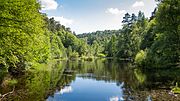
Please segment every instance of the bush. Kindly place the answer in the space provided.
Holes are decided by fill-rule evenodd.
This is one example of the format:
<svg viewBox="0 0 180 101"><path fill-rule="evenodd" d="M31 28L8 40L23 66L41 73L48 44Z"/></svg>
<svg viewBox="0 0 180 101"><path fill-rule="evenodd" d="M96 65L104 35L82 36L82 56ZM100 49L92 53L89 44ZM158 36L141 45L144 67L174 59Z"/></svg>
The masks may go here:
<svg viewBox="0 0 180 101"><path fill-rule="evenodd" d="M142 51L139 51L135 57L135 63L138 65L142 66L144 64L146 56L146 51L140 50Z"/></svg>

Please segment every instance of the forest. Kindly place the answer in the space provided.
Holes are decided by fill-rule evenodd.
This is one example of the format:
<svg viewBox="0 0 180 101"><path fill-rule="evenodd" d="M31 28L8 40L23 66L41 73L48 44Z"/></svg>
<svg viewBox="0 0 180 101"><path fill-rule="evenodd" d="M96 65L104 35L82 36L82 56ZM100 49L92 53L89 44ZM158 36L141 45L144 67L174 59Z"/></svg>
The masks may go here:
<svg viewBox="0 0 180 101"><path fill-rule="evenodd" d="M79 58L84 58L89 59L99 57L103 58L108 57L123 59L133 60L138 66L150 68L164 68L175 67L179 66L180 58L180 15L179 9L180 1L178 0L173 1L169 0L158 1L158 5L155 9L150 18L146 18L143 12L139 11L138 15L126 13L123 18L123 28L118 30L111 30L99 31L90 33L86 33L77 35L68 28L56 21L52 18L48 18L46 14L39 12L41 8L39 3L35 0L24 1L20 0L12 0L8 1L1 1L0 6L1 7L0 14L0 39L0 66L9 69L9 71L14 68L22 69L22 70L34 63L46 63L50 60L54 59Z"/></svg>
<svg viewBox="0 0 180 101"><path fill-rule="evenodd" d="M4 79L10 78L11 83L17 83L13 78L28 71L32 71L35 69L35 73L38 74L39 70L46 68L49 70L48 75L44 73L42 78L37 75L38 79L45 79L46 75L49 81L50 79L50 74L56 75L56 74L50 73L50 70L57 72L57 80L60 70L63 69L62 74L67 69L64 65L56 63L57 65L61 65L58 72L52 68L49 69L51 62L55 60L62 61L64 60L67 67L72 64L68 61L84 61L88 63L84 64L80 62L75 65L69 66L73 69L80 66L83 71L91 71L98 75L111 74L114 80L119 79L116 74L120 75L119 71L115 71L120 69L111 69L107 72L103 71L105 66L102 61L102 66L96 66L98 63L93 63L92 68L84 68L86 64L91 64L87 62L95 61L98 59L110 59L118 61L128 61L137 69L133 70L127 67L124 71L128 71L135 74L135 78L139 79L135 85L140 88L141 84L147 86L154 83L150 77L158 78L157 72L162 76L168 73L163 72L168 70L170 74L167 78L171 78L172 82L166 81L167 85L173 84L174 89L178 93L180 93L178 73L174 72L180 68L180 0L156 0L157 6L154 10L149 18L140 10L136 16L135 12L131 14L127 12L124 16L122 22L118 23L123 23L122 28L118 30L108 30L85 33L77 34L69 28L57 21L52 17L48 17L46 13L39 12L42 10L40 3L36 0L0 0L0 82L3 84L4 71L10 74ZM152 75L148 71L149 78L141 71L145 70L156 71ZM70 82L63 79L62 82L58 80L59 84L64 82L63 81ZM143 84L146 79L149 84ZM75 73L71 78L75 79ZM130 76L127 80L131 81ZM112 68L114 66L109 63ZM157 71L163 70L161 73ZM18 80L22 80L18 76ZM47 84L51 85L47 80ZM52 84L54 88L56 84ZM124 79L124 74L121 79ZM48 65L47 68L44 64ZM27 81L23 81L24 84ZM38 85L42 83L40 81Z"/></svg>

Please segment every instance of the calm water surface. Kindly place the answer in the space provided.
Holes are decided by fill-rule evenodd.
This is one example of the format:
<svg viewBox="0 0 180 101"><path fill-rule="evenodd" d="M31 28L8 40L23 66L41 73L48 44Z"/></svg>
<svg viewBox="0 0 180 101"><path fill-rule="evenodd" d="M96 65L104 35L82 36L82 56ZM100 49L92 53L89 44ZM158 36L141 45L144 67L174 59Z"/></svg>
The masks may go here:
<svg viewBox="0 0 180 101"><path fill-rule="evenodd" d="M10 91L15 87L14 93L9 95L2 99L6 101L12 100L13 101L45 101L43 100L50 101L151 101L155 100L160 101L178 101L180 97L179 95L175 96L169 94L170 90L170 87L174 86L175 81L180 80L180 69L174 70L142 70L138 68L134 68L133 64L128 62L123 61L109 60L104 60L99 60L89 61L79 61L81 60L73 61L56 61L46 65L42 65L40 66L47 69L36 70L32 69L23 75L14 78L8 74L1 71L1 86L0 93L4 94ZM19 82L13 86L4 84L5 79L15 79Z"/></svg>
<svg viewBox="0 0 180 101"><path fill-rule="evenodd" d="M79 77L76 77L76 80L69 85L70 86L65 86L64 88L59 91L56 91L53 96L49 96L47 100L48 101L109 101L113 99L117 99L121 98L122 100L123 95L123 91L122 86L118 86L116 83L110 82L106 82L102 80L98 81L91 79L87 79Z"/></svg>

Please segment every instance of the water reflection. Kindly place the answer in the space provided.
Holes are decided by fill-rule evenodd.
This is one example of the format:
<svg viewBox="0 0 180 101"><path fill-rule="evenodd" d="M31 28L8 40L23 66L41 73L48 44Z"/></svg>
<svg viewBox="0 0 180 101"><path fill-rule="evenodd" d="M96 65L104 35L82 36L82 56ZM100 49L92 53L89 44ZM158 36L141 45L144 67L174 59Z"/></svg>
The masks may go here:
<svg viewBox="0 0 180 101"><path fill-rule="evenodd" d="M47 69L33 70L33 69L25 74L18 77L13 77L6 73L1 74L0 81L1 81L0 92L2 95L12 90L12 86L2 86L5 80L14 78L18 80L18 82L15 86L15 92L3 98L3 100L24 101L45 101L43 100L52 101L124 101L122 100L129 101L142 101L149 100L147 101L156 100L166 100L170 99L179 100L180 96L175 97L168 94L170 90L170 87L174 86L176 82L180 82L180 69L161 70L155 69L157 70L144 70L137 68L135 69L132 63L127 62L123 61L107 60L95 60L90 62L77 60L78 61L54 61L47 65L40 65Z"/></svg>
<svg viewBox="0 0 180 101"><path fill-rule="evenodd" d="M116 96L116 98L122 98L123 94L123 90L118 86L117 86L115 82L108 83L102 80L98 81L91 79L84 79L86 78L77 77L75 81L70 84L73 90L73 92L66 93L62 94L56 94L56 93L48 98L47 101L109 101L110 98L114 96Z"/></svg>
<svg viewBox="0 0 180 101"><path fill-rule="evenodd" d="M73 90L71 86L66 86L58 92L54 93L56 94L60 94L61 95L65 93L71 93Z"/></svg>

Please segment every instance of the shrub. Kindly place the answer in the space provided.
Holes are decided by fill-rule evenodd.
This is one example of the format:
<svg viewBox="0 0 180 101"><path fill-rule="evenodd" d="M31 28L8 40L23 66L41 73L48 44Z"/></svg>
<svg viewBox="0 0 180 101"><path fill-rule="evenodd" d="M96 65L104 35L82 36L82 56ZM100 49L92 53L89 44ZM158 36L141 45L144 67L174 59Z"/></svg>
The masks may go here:
<svg viewBox="0 0 180 101"><path fill-rule="evenodd" d="M143 65L144 62L146 57L146 51L140 50L142 51L139 51L135 57L135 63L138 65Z"/></svg>

